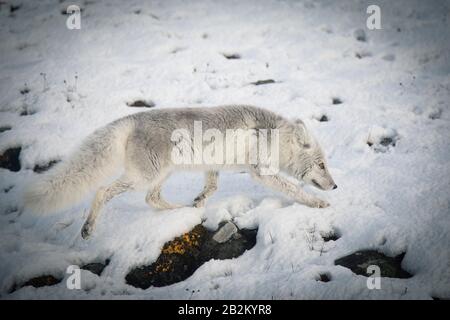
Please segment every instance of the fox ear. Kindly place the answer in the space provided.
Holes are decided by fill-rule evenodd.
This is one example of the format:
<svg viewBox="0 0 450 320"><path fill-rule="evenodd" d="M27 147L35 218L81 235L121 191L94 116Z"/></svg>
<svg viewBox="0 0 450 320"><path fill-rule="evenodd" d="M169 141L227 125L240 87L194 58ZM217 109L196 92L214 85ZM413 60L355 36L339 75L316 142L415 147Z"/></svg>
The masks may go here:
<svg viewBox="0 0 450 320"><path fill-rule="evenodd" d="M301 119L297 119L294 121L296 126L295 127L294 133L295 137L300 144L304 149L307 149L311 147L311 144L309 140L309 135L308 135L306 127L304 123Z"/></svg>

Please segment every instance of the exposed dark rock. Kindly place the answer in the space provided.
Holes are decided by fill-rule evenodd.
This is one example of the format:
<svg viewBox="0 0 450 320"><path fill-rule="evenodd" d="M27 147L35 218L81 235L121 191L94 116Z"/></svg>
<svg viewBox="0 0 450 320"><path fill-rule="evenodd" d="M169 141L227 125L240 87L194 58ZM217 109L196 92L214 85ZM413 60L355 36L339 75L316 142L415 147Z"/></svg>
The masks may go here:
<svg viewBox="0 0 450 320"><path fill-rule="evenodd" d="M319 119L320 122L325 122L329 121L329 119L326 115L322 115Z"/></svg>
<svg viewBox="0 0 450 320"><path fill-rule="evenodd" d="M0 128L0 133L11 130L13 128L9 126L3 126L1 127Z"/></svg>
<svg viewBox="0 0 450 320"><path fill-rule="evenodd" d="M165 244L159 257L153 264L146 266L138 267L130 271L125 278L127 283L136 287L145 289L151 286L159 287L168 285L185 280L193 274L197 268L211 259L228 259L238 257L246 251L254 246L256 242L257 230L239 230L227 241L223 243L219 243L212 239L215 233L208 230L201 225L197 225L193 230Z"/></svg>
<svg viewBox="0 0 450 320"><path fill-rule="evenodd" d="M44 275L42 276L36 277L29 280L22 286L32 286L37 288L40 287L47 286L51 286L59 283L63 279L58 279L51 275Z"/></svg>
<svg viewBox="0 0 450 320"><path fill-rule="evenodd" d="M90 271L91 272L99 276L100 276L103 271L108 264L109 266L110 260L108 259L103 263L99 262L89 263L80 267L81 269Z"/></svg>
<svg viewBox="0 0 450 320"><path fill-rule="evenodd" d="M333 97L332 100L332 104L335 105L342 104L343 102L340 98L336 97Z"/></svg>
<svg viewBox="0 0 450 320"><path fill-rule="evenodd" d="M44 275L35 277L27 281L21 285L14 284L12 288L9 291L10 294L20 288L28 286L32 286L36 288L47 286L52 286L57 284L61 282L63 278L58 278L52 275ZM103 263L89 263L80 267L80 269L87 270L99 276L100 276L106 266L109 264L110 260L108 259Z"/></svg>
<svg viewBox="0 0 450 320"><path fill-rule="evenodd" d="M14 172L20 171L21 167L20 160L19 160L21 149L21 147L14 147L16 148L11 148L6 150L3 154L0 155L0 167L3 168L7 169Z"/></svg>
<svg viewBox="0 0 450 320"><path fill-rule="evenodd" d="M147 100L148 101L142 100L138 100L131 102L127 103L127 106L132 107L141 107L150 108L155 107L155 103L153 101Z"/></svg>
<svg viewBox="0 0 450 320"><path fill-rule="evenodd" d="M321 235L324 242L333 241L339 240L340 236L337 232L333 231L333 232Z"/></svg>
<svg viewBox="0 0 450 320"><path fill-rule="evenodd" d="M59 162L61 161L59 160L51 160L51 161L45 164L38 164L34 166L33 171L37 173L41 173L46 171L50 169L53 166Z"/></svg>
<svg viewBox="0 0 450 320"><path fill-rule="evenodd" d="M379 267L381 272L381 277L400 278L409 278L413 276L401 268L401 263L405 254L405 252L395 257L389 257L379 252L372 250L365 250L363 251L359 251L344 257L335 260L335 265L340 265L350 269L356 274L366 276L371 276L367 272L367 268L371 265L375 265Z"/></svg>
<svg viewBox="0 0 450 320"><path fill-rule="evenodd" d="M330 275L326 273L321 273L323 274L319 274L319 278L315 280L322 282L327 282L331 281L331 277Z"/></svg>
<svg viewBox="0 0 450 320"><path fill-rule="evenodd" d="M15 284L9 291L10 294L20 288L22 288L28 286L32 286L36 288L38 288L46 286L52 286L57 284L61 282L63 278L57 278L52 275L43 275L31 279L27 281L23 284L19 286Z"/></svg>
<svg viewBox="0 0 450 320"><path fill-rule="evenodd" d="M226 59L231 59L229 60L236 59L241 59L241 56L240 55L236 53L230 54L224 54L226 53L223 54Z"/></svg>
<svg viewBox="0 0 450 320"><path fill-rule="evenodd" d="M259 80L255 82L253 82L250 84L257 85L262 85L275 83L275 80L271 79L268 79L264 80Z"/></svg>

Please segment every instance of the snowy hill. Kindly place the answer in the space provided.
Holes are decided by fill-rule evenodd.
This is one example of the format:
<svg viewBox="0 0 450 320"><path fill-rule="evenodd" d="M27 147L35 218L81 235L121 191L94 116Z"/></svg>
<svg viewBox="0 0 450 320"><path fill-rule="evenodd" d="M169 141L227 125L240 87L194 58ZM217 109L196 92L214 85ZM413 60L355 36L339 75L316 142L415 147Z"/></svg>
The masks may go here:
<svg viewBox="0 0 450 320"><path fill-rule="evenodd" d="M368 1L280 1L109 1L91 0L78 3L81 8L81 30L69 30L66 25L68 1L19 1L0 5L0 155L20 159L20 167L0 168L0 298L157 299L412 299L450 298L450 147L450 3L446 1L380 1L382 30L366 29ZM114 199L105 208L92 238L86 241L79 236L93 195L74 207L39 219L22 210L24 187L39 176L48 164L65 159L90 132L118 118L144 109L126 105L138 100L153 104L155 108L249 104L264 107L289 118L300 117L315 134L327 154L331 172L339 188L331 193L307 188L332 204L326 209L313 209L296 203L253 182L247 174L222 172L218 190L203 209L187 207L165 212L154 211L145 202L143 192L129 192ZM155 261L165 243L202 223L211 230L230 218L241 228L258 228L256 246L236 259L207 261L187 280L165 287L142 290L126 284L125 276L131 268ZM380 290L368 290L365 277L333 263L337 259L362 249L377 250L391 257L406 252L401 266L414 276L408 279L382 278ZM163 193L169 200L189 205L203 186L203 176L195 173L182 173L172 176ZM81 291L66 288L67 266L111 259L100 277L82 269ZM39 288L25 287L8 294L12 286L48 273L64 278L59 284ZM316 281L320 274L328 274L329 282ZM325 234L334 234L337 239L324 242ZM255 85L257 81L273 79L270 83Z"/></svg>

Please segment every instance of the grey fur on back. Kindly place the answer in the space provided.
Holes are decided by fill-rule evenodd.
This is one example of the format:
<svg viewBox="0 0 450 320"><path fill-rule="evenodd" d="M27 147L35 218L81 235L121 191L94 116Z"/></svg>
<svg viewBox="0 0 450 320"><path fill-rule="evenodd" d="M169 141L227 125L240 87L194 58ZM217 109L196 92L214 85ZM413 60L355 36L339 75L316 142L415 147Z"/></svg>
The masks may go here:
<svg viewBox="0 0 450 320"><path fill-rule="evenodd" d="M243 128L244 129L256 129L260 128L271 129L279 128L288 122L280 116L270 111L252 106L248 106L230 105L231 106L191 108L169 108L138 113L128 116L135 124L135 130L141 130L154 133L156 130L169 136L170 142L170 136L175 129L184 128L192 129L194 121L202 121L203 129L216 128L220 130Z"/></svg>

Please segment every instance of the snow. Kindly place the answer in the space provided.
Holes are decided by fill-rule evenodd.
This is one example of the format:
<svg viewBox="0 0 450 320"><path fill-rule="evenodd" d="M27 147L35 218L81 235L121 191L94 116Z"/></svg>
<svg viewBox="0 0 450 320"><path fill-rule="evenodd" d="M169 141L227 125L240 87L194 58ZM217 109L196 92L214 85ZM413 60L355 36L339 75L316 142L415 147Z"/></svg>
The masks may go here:
<svg viewBox="0 0 450 320"><path fill-rule="evenodd" d="M44 1L20 1L22 6L10 16L8 5L0 9L0 127L9 126L13 129L0 133L0 153L11 147L22 146L20 172L0 169L0 191L13 186L8 192L0 192L0 294L3 299L47 298L84 299L411 299L450 298L450 197L450 176L448 138L450 134L450 3L446 1L380 1L382 30L368 30L365 25L369 1L176 1L82 1L81 30L67 30L61 11L72 2ZM203 209L187 208L159 212L147 207L142 192L129 192L114 199L104 209L91 240L85 241L79 236L92 196L74 207L40 219L21 211L23 187L40 176L32 171L34 165L65 158L88 134L111 121L143 109L127 107L126 103L137 99L154 101L156 108L223 105L233 103L259 105L289 118L302 118L326 150L332 175L340 188L329 193L307 188L332 204L326 209L307 208L253 182L246 173L221 173L218 190ZM256 246L236 259L206 262L188 280L166 287L141 290L127 285L124 279L130 268L155 261L164 243L203 222L208 229L216 229L221 221L233 219L238 227L259 227ZM382 278L380 290L368 290L365 278L335 264L333 260L362 249L375 249L392 256L407 251L402 267L415 276L408 279ZM162 192L169 200L189 205L202 187L203 177L197 173L180 173L172 176ZM82 270L82 290L67 290L67 266L112 259L100 277ZM9 294L12 285L45 274L65 277L60 284L41 288L25 287ZM339 240L323 242L322 235L336 232ZM275 83L256 86L250 83L273 78ZM393 139L396 145L379 144L385 136ZM332 281L317 282L320 273L326 273ZM227 59L223 54L238 54L241 59ZM342 104L332 104L332 98L340 98ZM330 121L317 121L324 113ZM366 41L361 41L360 30L364 30ZM24 109L33 115L19 116Z"/></svg>

